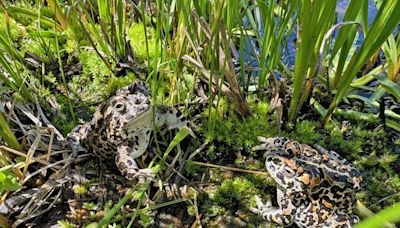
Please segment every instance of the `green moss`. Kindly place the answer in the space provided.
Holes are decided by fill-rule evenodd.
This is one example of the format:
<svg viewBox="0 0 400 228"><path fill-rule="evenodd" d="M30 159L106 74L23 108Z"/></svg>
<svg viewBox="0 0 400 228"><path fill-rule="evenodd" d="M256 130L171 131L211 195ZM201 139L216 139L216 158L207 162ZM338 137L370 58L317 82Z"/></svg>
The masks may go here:
<svg viewBox="0 0 400 228"><path fill-rule="evenodd" d="M79 23L72 23L64 32L68 38L66 41L65 46L65 50L69 53L74 53L82 47L87 46L92 46L86 34L83 33L81 26Z"/></svg>
<svg viewBox="0 0 400 228"><path fill-rule="evenodd" d="M302 143L312 145L318 142L322 138L321 134L317 132L317 129L321 127L321 124L318 122L306 120L299 122L296 126L295 131L292 135L291 133L289 137Z"/></svg>
<svg viewBox="0 0 400 228"><path fill-rule="evenodd" d="M41 36L38 32L31 32L29 39L24 40L21 42L22 50L24 50L24 52L28 52L33 54L39 58L39 59L45 63L56 62L57 62L56 42L55 38L50 38ZM60 51L59 53L62 59L64 56L65 52Z"/></svg>
<svg viewBox="0 0 400 228"><path fill-rule="evenodd" d="M386 149L384 149L383 153L379 158L379 160L378 160L381 166L387 169L388 172L392 172L393 171L389 168L391 163L398 161L398 155L396 154L392 154L392 152L390 150Z"/></svg>
<svg viewBox="0 0 400 228"><path fill-rule="evenodd" d="M249 158L240 154L238 154L236 159L235 161L235 165L236 163L237 167L243 168L251 170L261 170L265 167L263 159L258 160L258 159Z"/></svg>
<svg viewBox="0 0 400 228"><path fill-rule="evenodd" d="M79 39L77 39L74 30L72 28L68 28L67 30L66 28L65 35L66 33L68 37L75 37L72 39L67 39L65 46L65 51L66 49L67 53L71 53L71 54L76 52L76 51L80 49ZM72 26L76 26L78 25L74 25ZM84 46L83 44L82 46Z"/></svg>
<svg viewBox="0 0 400 228"><path fill-rule="evenodd" d="M80 76L73 77L69 84L70 89L74 92L76 96L75 99L83 101L86 103L96 103L100 100L103 100L113 94L117 89L127 85L133 82L136 78L133 73L128 73L127 75L116 78L96 53L92 51L80 51L78 58L82 65L82 72Z"/></svg>
<svg viewBox="0 0 400 228"><path fill-rule="evenodd" d="M244 177L235 177L234 179L226 180L223 182L216 192L212 200L219 205L229 208L244 208L248 209L249 205L248 203L256 193L259 193L254 183L248 180Z"/></svg>
<svg viewBox="0 0 400 228"><path fill-rule="evenodd" d="M214 217L218 215L221 215L226 213L226 208L223 207L218 205L209 205L205 211L206 215L206 219L207 217L208 219L212 217Z"/></svg>
<svg viewBox="0 0 400 228"><path fill-rule="evenodd" d="M69 83L69 87L74 96L71 98L87 103L91 102L92 103L97 102L104 99L108 92L104 88L104 86L107 82L109 77L111 76L111 72L100 58L95 52L82 50L79 54L78 57L82 65L82 73L78 76L73 77Z"/></svg>
<svg viewBox="0 0 400 228"><path fill-rule="evenodd" d="M210 182L222 183L219 185L211 185L203 189L207 192L207 196L202 195L199 199L200 211L204 215L203 222L207 223L213 218L219 216L236 216L239 211L248 213L250 207L255 207L254 195L262 196L266 185L267 187L271 184L266 177L256 175L247 175L235 177L232 179L228 179L223 175L227 173L213 168L210 179ZM259 223L262 219L253 213L249 212L245 219L248 223L253 224Z"/></svg>
<svg viewBox="0 0 400 228"><path fill-rule="evenodd" d="M136 56L138 60L143 62L143 61L147 60L146 45L146 40L147 38L149 54L149 59L153 59L154 57L156 40L155 42L155 33L154 28L150 27L146 27L147 31L147 37L145 36L143 24L141 23L132 23L131 27L130 27L128 32L128 36L130 39L131 44L134 50Z"/></svg>
<svg viewBox="0 0 400 228"><path fill-rule="evenodd" d="M215 108L211 108L211 112L207 108L203 114L204 121L203 128L208 139L212 139L218 142L218 151L224 151L219 147L226 145L232 148L227 151L236 150L244 150L250 153L254 153L250 150L254 145L258 144L257 137L258 136L270 137L277 134L277 129L271 129L269 122L269 116L267 113L268 103L264 101L255 101L255 97L250 97L251 107L254 112L250 117L244 119L235 113L233 105L222 99L217 109Z"/></svg>
<svg viewBox="0 0 400 228"><path fill-rule="evenodd" d="M106 90L108 94L112 94L115 93L116 90L120 88L128 85L132 83L136 78L134 74L130 72L125 76L121 77L119 77L111 76L109 80L106 85Z"/></svg>
<svg viewBox="0 0 400 228"><path fill-rule="evenodd" d="M194 165L194 164L189 161L186 163L185 164L185 169L187 174L193 176L197 174L205 172L204 171L204 169L199 166Z"/></svg>
<svg viewBox="0 0 400 228"><path fill-rule="evenodd" d="M341 132L337 129L332 129L329 142L330 143L329 148L335 149L337 151L341 151L343 155L343 153L347 153L353 155L359 154L362 150L361 146L364 142L358 138L355 138L351 140L347 140L343 138L343 133Z"/></svg>

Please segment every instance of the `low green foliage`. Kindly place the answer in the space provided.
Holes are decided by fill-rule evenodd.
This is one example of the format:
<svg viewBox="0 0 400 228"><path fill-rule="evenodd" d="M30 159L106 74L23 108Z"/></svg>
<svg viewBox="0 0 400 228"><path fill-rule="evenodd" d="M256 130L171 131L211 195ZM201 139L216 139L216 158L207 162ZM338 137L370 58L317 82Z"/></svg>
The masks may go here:
<svg viewBox="0 0 400 228"><path fill-rule="evenodd" d="M355 156L359 154L362 150L362 146L365 142L363 138L356 138L350 139L350 140L343 137L343 135L344 131L342 131L336 128L333 128L329 129L328 127L328 131L330 131L329 140L327 143L326 147L333 149L331 150L341 151L347 154L347 155L351 155Z"/></svg>
<svg viewBox="0 0 400 228"><path fill-rule="evenodd" d="M11 171L7 170L8 171L0 171L0 195L7 191L15 191L21 188L21 187L17 179L13 173Z"/></svg>
<svg viewBox="0 0 400 228"><path fill-rule="evenodd" d="M91 202L87 202L83 203L83 208L90 210L96 210L100 207L95 203Z"/></svg>
<svg viewBox="0 0 400 228"><path fill-rule="evenodd" d="M4 26L8 26L9 30L9 37L12 41L16 41L21 37L27 36L28 35L26 29L26 27L22 26L19 25L14 19L6 17L3 10L0 10L0 24L2 29L4 29L4 32L7 28Z"/></svg>
<svg viewBox="0 0 400 228"><path fill-rule="evenodd" d="M75 185L73 189L75 194L83 195L87 193L87 191L88 191L86 187L81 185Z"/></svg>
<svg viewBox="0 0 400 228"><path fill-rule="evenodd" d="M195 176L195 175L203 172L204 170L203 168L192 164L190 161L188 161L185 166L185 170L188 175Z"/></svg>
<svg viewBox="0 0 400 228"><path fill-rule="evenodd" d="M75 228L78 226L68 221L64 220L60 220L56 222L58 223L57 224L62 228Z"/></svg>

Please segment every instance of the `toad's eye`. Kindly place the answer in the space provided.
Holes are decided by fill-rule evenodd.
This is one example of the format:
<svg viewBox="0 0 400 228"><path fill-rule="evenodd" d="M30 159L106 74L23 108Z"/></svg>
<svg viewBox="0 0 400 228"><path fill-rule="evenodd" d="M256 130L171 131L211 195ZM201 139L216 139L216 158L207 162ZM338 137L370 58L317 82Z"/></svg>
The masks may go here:
<svg viewBox="0 0 400 228"><path fill-rule="evenodd" d="M126 107L124 103L120 102L116 103L114 107L116 111L121 112L119 113L125 112Z"/></svg>
<svg viewBox="0 0 400 228"><path fill-rule="evenodd" d="M286 167L283 168L283 174L288 177L291 178L295 176L295 171L292 169L286 166Z"/></svg>

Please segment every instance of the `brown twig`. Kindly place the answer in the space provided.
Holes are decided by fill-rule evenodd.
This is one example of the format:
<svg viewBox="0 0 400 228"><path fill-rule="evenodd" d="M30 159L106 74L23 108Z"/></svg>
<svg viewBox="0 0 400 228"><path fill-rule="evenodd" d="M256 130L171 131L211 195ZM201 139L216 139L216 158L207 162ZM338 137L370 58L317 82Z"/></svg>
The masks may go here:
<svg viewBox="0 0 400 228"><path fill-rule="evenodd" d="M243 169L232 167L223 166L214 164L206 163L195 161L191 161L192 164L200 166L203 166L215 168L220 168L225 170L229 170L231 171L247 173L260 175L269 176L270 176L270 174L266 172L256 171Z"/></svg>

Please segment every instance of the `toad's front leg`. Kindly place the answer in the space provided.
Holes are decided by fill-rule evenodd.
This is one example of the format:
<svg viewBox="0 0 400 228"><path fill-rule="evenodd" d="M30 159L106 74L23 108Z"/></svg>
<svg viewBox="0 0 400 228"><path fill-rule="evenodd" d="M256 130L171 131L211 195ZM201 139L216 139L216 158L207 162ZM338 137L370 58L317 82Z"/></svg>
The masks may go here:
<svg viewBox="0 0 400 228"><path fill-rule="evenodd" d="M296 211L296 207L292 203L290 199L286 196L284 194L280 189L277 189L277 198L279 207L273 207L271 201L269 201L265 204L263 204L259 197L255 196L256 203L258 208L252 208L251 211L260 215L266 220L270 222L276 223L284 226L289 225L293 223Z"/></svg>
<svg viewBox="0 0 400 228"><path fill-rule="evenodd" d="M170 107L162 105L158 105L157 107L156 105L156 126L161 129L162 132L168 131L174 129L179 129L179 130L185 127L189 129L191 135L195 138L196 138L195 134L193 132L190 128L189 125L189 121L183 113L173 107Z"/></svg>
<svg viewBox="0 0 400 228"><path fill-rule="evenodd" d="M321 226L324 227L354 227L352 226L359 222L359 220L358 216L354 215L350 215L346 213L342 212L338 211L340 212L337 212L328 220Z"/></svg>
<svg viewBox="0 0 400 228"><path fill-rule="evenodd" d="M135 160L135 158L136 158L142 155L144 151L143 152L139 152L135 149L126 145L120 145L117 150L117 153L115 157L115 161L117 166L120 171L127 179L132 180L137 178L142 182L146 179L151 179L155 176L155 171L152 169L140 169L137 164Z"/></svg>

